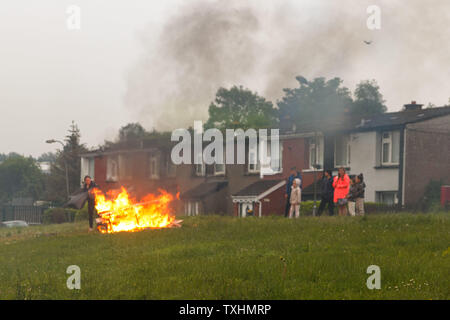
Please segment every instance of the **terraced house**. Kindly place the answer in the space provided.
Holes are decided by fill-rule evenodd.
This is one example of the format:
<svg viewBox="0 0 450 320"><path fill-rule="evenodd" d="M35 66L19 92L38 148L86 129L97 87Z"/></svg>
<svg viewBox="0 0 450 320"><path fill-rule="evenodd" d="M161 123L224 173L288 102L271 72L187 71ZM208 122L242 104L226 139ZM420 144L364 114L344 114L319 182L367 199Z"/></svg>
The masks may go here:
<svg viewBox="0 0 450 320"><path fill-rule="evenodd" d="M174 143L167 141L142 140L134 144L116 145L109 149L93 151L81 156L82 176L90 174L104 191L116 189L123 185L138 195L156 192L161 188L173 193L180 192L182 200L178 203L177 214L195 215L212 213L234 215L244 217L248 215L262 216L273 214L284 214L286 179L292 166L302 172L303 182L302 200L310 200L320 196L318 182L321 178L323 169L332 169L336 175L338 167L344 166L350 175L364 174L366 185L366 201L403 205L416 203L423 195L425 187L431 179L440 180L450 184L450 106L423 109L421 105L413 102L404 106L402 111L386 113L364 118L344 115L338 120L304 124L285 121L280 124L280 156L274 163L271 175L260 176L260 165L251 163L250 159L256 156L257 151L245 146L245 164L222 164L202 165L188 164L174 165L169 157Z"/></svg>

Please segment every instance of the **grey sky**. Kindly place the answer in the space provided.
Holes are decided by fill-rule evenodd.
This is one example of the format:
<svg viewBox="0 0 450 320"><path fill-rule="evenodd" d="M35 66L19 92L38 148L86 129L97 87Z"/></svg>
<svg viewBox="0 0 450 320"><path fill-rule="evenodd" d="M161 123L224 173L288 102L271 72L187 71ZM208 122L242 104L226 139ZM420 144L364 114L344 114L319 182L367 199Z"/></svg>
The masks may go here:
<svg viewBox="0 0 450 320"><path fill-rule="evenodd" d="M414 99L422 103L446 104L450 96L450 27L450 2L446 0L422 1L300 1L169 1L43 0L39 1L9 0L0 5L0 152L14 151L35 156L47 151L53 151L56 146L43 143L48 138L63 139L72 120L79 125L83 141L91 147L115 137L119 128L129 122L139 121L148 129L154 127L165 129L192 125L194 119L206 119L208 105L218 87L241 84L264 95L274 102L281 96L283 87L296 85L294 77L301 74L308 78L319 76L331 77L339 76L352 91L359 80L376 79L390 111L400 110L401 105ZM224 43L207 48L203 41L208 41L209 33L196 36L199 27L209 26L208 22L190 23L208 15L238 25L237 29L227 26L225 31L212 28L211 35ZM66 9L71 3L81 7L81 31L69 31L66 27ZM371 31L366 28L366 7L372 3L381 7L381 30ZM215 64L207 64L208 54L224 65L215 70ZM229 34L240 31L242 26L242 37L230 41ZM241 41L252 40L240 53ZM233 51L216 54L214 48ZM374 40L370 46L364 45L363 40ZM246 60L246 69L238 64ZM193 56L183 56L184 49ZM190 72L184 75L183 67Z"/></svg>

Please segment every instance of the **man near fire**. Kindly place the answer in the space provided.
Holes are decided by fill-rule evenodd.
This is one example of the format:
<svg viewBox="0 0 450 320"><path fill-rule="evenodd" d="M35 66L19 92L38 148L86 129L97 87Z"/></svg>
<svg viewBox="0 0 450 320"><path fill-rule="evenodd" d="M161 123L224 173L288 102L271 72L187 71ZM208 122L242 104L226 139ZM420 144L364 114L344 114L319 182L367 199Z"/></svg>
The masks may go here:
<svg viewBox="0 0 450 320"><path fill-rule="evenodd" d="M93 193L93 189L98 187L95 182L91 179L92 178L88 175L84 177L84 182L83 191L88 193L87 203L88 203L89 224L89 231L92 232L93 230L93 223L95 207L95 194Z"/></svg>
<svg viewBox="0 0 450 320"><path fill-rule="evenodd" d="M300 191L302 188L302 179L301 174L297 169L296 167L292 167L290 170L290 175L287 180L286 192L285 196L286 200L285 217L289 217L290 203L290 198L293 181L297 178L300 179Z"/></svg>

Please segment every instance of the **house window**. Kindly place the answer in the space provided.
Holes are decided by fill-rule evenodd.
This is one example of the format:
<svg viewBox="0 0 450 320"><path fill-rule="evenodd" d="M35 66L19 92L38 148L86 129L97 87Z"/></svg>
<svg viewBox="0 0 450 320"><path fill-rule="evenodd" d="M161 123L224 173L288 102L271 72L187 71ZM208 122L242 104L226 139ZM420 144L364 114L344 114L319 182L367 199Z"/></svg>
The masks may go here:
<svg viewBox="0 0 450 320"><path fill-rule="evenodd" d="M132 172L133 166L132 159L131 155L119 155L118 159L119 161L119 172L120 180L127 180L132 179Z"/></svg>
<svg viewBox="0 0 450 320"><path fill-rule="evenodd" d="M225 162L223 158L222 164L216 163L214 163L214 175L224 175L225 173ZM224 158L225 157L225 153L223 153Z"/></svg>
<svg viewBox="0 0 450 320"><path fill-rule="evenodd" d="M259 163L257 150L258 150L256 143L254 146L249 146L248 159L248 172L253 173L255 173L259 172L260 168L260 163Z"/></svg>
<svg viewBox="0 0 450 320"><path fill-rule="evenodd" d="M241 217L254 216L254 207L252 202L243 202L239 204L239 216Z"/></svg>
<svg viewBox="0 0 450 320"><path fill-rule="evenodd" d="M214 164L214 174L217 175L224 175L225 173L225 164L216 164L218 163Z"/></svg>
<svg viewBox="0 0 450 320"><path fill-rule="evenodd" d="M194 164L194 174L197 176L205 176L206 172L206 167L204 162L203 161L202 154L200 151L200 153L196 155L197 161L197 162L201 162L199 164L195 164L195 161Z"/></svg>
<svg viewBox="0 0 450 320"><path fill-rule="evenodd" d="M323 166L323 137L317 137L317 140L313 137L309 139L309 165L310 169L314 169L314 165L318 166L318 168L322 168Z"/></svg>
<svg viewBox="0 0 450 320"><path fill-rule="evenodd" d="M159 155L155 154L151 154L149 157L149 178L152 179L159 179L160 174L159 161Z"/></svg>
<svg viewBox="0 0 450 320"><path fill-rule="evenodd" d="M91 178L95 180L95 158L81 158L81 169L80 167L81 175L81 180L83 180L86 175L90 176Z"/></svg>
<svg viewBox="0 0 450 320"><path fill-rule="evenodd" d="M198 176L205 176L205 170L206 172L205 164L203 163L201 164L195 164L194 167L195 175Z"/></svg>
<svg viewBox="0 0 450 320"><path fill-rule="evenodd" d="M278 145L279 149L277 154L272 155L272 149L271 142L267 140L267 150L262 150L263 154L266 153L267 157L267 161L271 161L266 164L262 164L258 169L260 169L263 174L273 174L282 172L282 145L280 142ZM261 144L260 147L262 147Z"/></svg>
<svg viewBox="0 0 450 320"><path fill-rule="evenodd" d="M383 132L381 136L381 159L383 165L390 165L399 163L399 146L400 134L398 130L393 132Z"/></svg>
<svg viewBox="0 0 450 320"><path fill-rule="evenodd" d="M199 215L199 202L197 201L189 201L185 202L185 215L190 216L194 216Z"/></svg>
<svg viewBox="0 0 450 320"><path fill-rule="evenodd" d="M350 140L348 135L342 135L344 136L339 136L335 138L334 162L335 167L347 167L350 163Z"/></svg>
<svg viewBox="0 0 450 320"><path fill-rule="evenodd" d="M118 157L116 156L108 156L107 159L107 168L106 177L107 181L115 182L118 181Z"/></svg>
<svg viewBox="0 0 450 320"><path fill-rule="evenodd" d="M389 205L393 205L398 203L397 191L377 191L376 194L376 202L385 204Z"/></svg>

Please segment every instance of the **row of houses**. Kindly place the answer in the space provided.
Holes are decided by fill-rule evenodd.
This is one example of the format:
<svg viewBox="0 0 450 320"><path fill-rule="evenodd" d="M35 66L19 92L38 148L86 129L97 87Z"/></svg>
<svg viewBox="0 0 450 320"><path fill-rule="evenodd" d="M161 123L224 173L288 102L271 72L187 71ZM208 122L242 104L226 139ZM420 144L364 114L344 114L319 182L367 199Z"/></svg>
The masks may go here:
<svg viewBox="0 0 450 320"><path fill-rule="evenodd" d="M143 140L136 144L118 145L110 149L94 151L81 155L81 176L91 175L104 192L124 186L138 196L157 191L161 188L174 193L180 192L181 198L177 214L195 215L211 213L232 215L244 217L250 212L258 216L284 213L286 180L289 175L290 168L295 167L302 172L303 182L302 200L311 200L319 186L313 182L320 180L324 169L331 169L335 175L339 167L345 167L350 175L364 173L366 185L366 201L403 205L413 205L421 199L425 188L431 179L450 182L450 106L423 109L421 105L414 102L404 105L403 111L380 114L370 117L358 117L344 115L338 119L317 121L303 124L285 119L280 123L280 156L272 169L273 174L260 177L260 166L249 161L255 156L255 151L246 146L245 164L187 164L173 165L170 155L173 144L169 141L163 143L152 140Z"/></svg>

